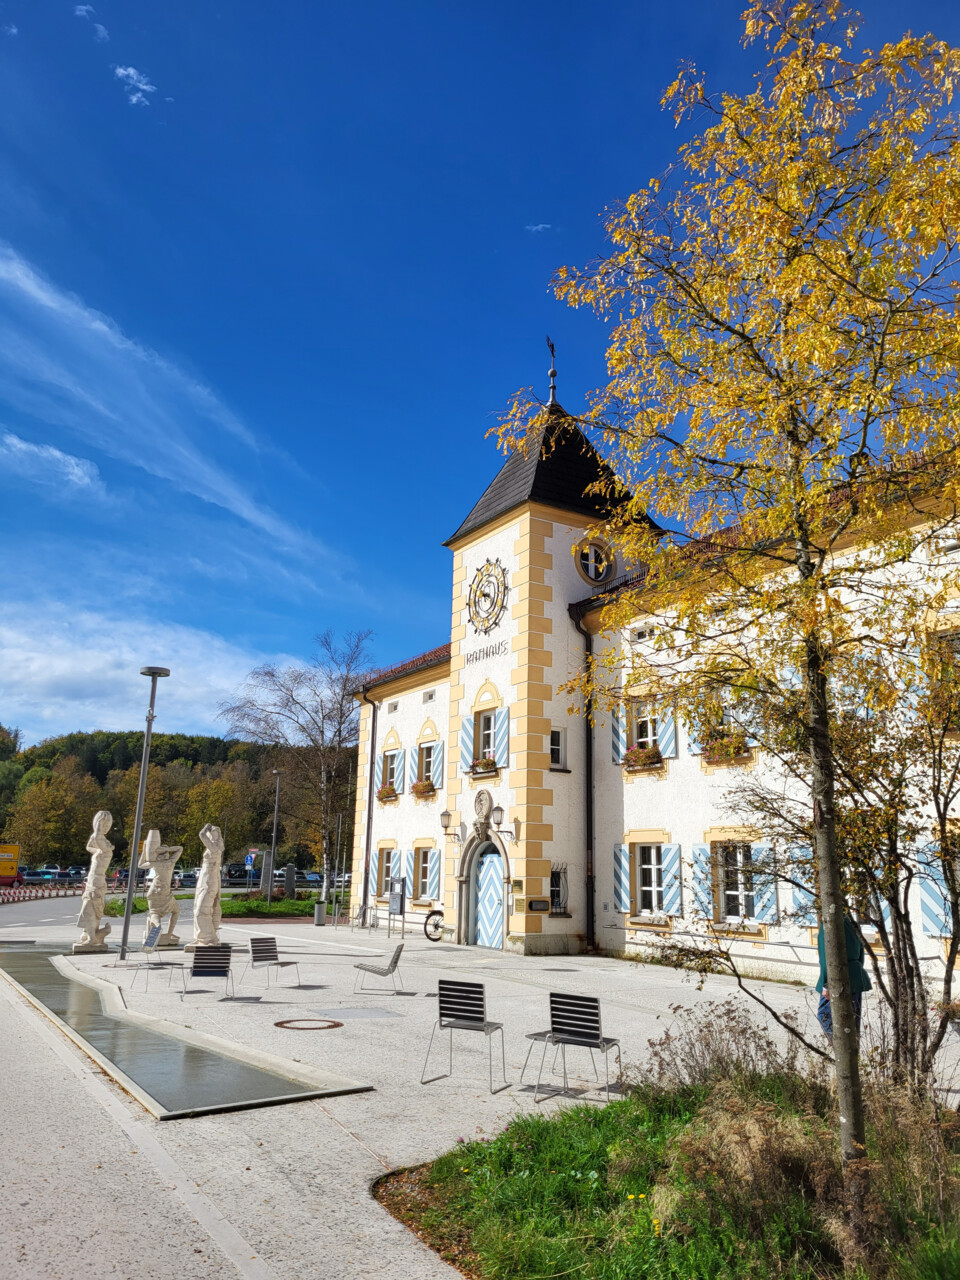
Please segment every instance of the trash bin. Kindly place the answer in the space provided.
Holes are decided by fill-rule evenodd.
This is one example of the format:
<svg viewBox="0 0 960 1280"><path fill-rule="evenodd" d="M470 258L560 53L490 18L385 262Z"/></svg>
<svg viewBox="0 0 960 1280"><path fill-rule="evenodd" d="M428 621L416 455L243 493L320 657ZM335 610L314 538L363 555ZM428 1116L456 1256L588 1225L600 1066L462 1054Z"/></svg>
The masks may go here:
<svg viewBox="0 0 960 1280"><path fill-rule="evenodd" d="M326 924L326 903L316 903L314 910L314 922L315 926L322 926Z"/></svg>

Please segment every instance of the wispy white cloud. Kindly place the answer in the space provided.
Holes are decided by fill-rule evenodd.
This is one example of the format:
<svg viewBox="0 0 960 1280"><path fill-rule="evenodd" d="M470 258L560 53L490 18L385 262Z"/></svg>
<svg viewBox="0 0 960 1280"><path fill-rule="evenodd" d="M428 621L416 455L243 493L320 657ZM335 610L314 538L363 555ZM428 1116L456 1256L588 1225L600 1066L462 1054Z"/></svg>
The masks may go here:
<svg viewBox="0 0 960 1280"><path fill-rule="evenodd" d="M267 655L231 642L205 629L122 615L107 608L70 609L52 602L22 606L5 604L0 621L0 703L3 723L21 727L28 742L76 729L133 728L143 724L150 684L138 674L141 666L155 664L169 667L172 675L160 683L156 726L159 731L224 732L216 718L218 703L230 696L250 670L265 660L290 661L288 655Z"/></svg>
<svg viewBox="0 0 960 1280"><path fill-rule="evenodd" d="M533 233L538 233L552 228L552 224L544 223L525 225L525 231Z"/></svg>
<svg viewBox="0 0 960 1280"><path fill-rule="evenodd" d="M74 494L81 492L91 496L102 497L105 492L98 468L91 460L68 454L50 445L30 443L10 431L1 431L0 436L0 464L5 474L13 475L40 486Z"/></svg>
<svg viewBox="0 0 960 1280"><path fill-rule="evenodd" d="M95 41L101 43L109 41L109 33L106 27L99 23L94 23L93 26Z"/></svg>
<svg viewBox="0 0 960 1280"><path fill-rule="evenodd" d="M94 6L87 4L79 4L75 6L74 11L75 16L89 20L95 11Z"/></svg>
<svg viewBox="0 0 960 1280"><path fill-rule="evenodd" d="M149 98L145 95L157 92L157 87L151 83L148 77L132 66L114 66L114 72L115 78L119 79L124 85L130 105L149 106Z"/></svg>
<svg viewBox="0 0 960 1280"><path fill-rule="evenodd" d="M18 27L14 24L11 23L4 26L4 30L5 34L12 37L18 35Z"/></svg>
<svg viewBox="0 0 960 1280"><path fill-rule="evenodd" d="M174 485L177 489L226 510L283 548L315 560L324 556L325 549L274 512L216 461L215 454L238 442L254 451L259 448L255 437L210 388L156 352L126 337L112 320L46 280L13 249L0 243L0 400L40 422L68 429L92 447Z"/></svg>

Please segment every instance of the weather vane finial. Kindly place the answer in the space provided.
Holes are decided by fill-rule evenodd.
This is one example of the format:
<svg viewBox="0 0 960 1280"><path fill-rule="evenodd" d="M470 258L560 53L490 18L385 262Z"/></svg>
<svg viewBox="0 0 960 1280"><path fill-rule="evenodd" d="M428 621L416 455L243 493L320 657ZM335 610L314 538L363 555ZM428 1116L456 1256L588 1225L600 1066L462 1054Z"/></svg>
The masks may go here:
<svg viewBox="0 0 960 1280"><path fill-rule="evenodd" d="M546 335L546 342L551 358L551 367L549 371L550 384L549 391L548 405L556 404L556 379L557 371L555 367L555 347L548 334Z"/></svg>

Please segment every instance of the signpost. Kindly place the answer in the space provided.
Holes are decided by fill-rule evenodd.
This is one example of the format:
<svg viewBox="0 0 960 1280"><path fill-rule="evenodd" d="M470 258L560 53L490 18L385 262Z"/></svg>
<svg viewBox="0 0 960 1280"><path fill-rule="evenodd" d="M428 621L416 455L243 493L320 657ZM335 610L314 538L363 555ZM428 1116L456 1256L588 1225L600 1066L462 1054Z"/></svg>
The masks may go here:
<svg viewBox="0 0 960 1280"><path fill-rule="evenodd" d="M254 871L255 859L259 853L259 849L250 849L245 856L245 864L247 876L247 888L250 889L252 883Z"/></svg>
<svg viewBox="0 0 960 1280"><path fill-rule="evenodd" d="M388 912L388 939L391 935L392 919L399 914L401 920L401 938L405 937L405 898L406 882L404 877L390 878L389 887Z"/></svg>
<svg viewBox="0 0 960 1280"><path fill-rule="evenodd" d="M0 883L8 879L13 882L18 872L20 849L19 844L0 844Z"/></svg>

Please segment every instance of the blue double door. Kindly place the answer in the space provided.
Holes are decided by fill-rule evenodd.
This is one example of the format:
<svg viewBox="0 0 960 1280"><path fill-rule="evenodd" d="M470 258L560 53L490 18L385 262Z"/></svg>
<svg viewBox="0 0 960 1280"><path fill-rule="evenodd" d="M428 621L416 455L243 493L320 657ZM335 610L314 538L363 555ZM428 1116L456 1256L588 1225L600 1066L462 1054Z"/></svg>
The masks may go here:
<svg viewBox="0 0 960 1280"><path fill-rule="evenodd" d="M503 941L504 892L503 861L500 853L493 844L489 843L480 849L475 885L476 889L475 918L475 944L481 946L502 949Z"/></svg>

